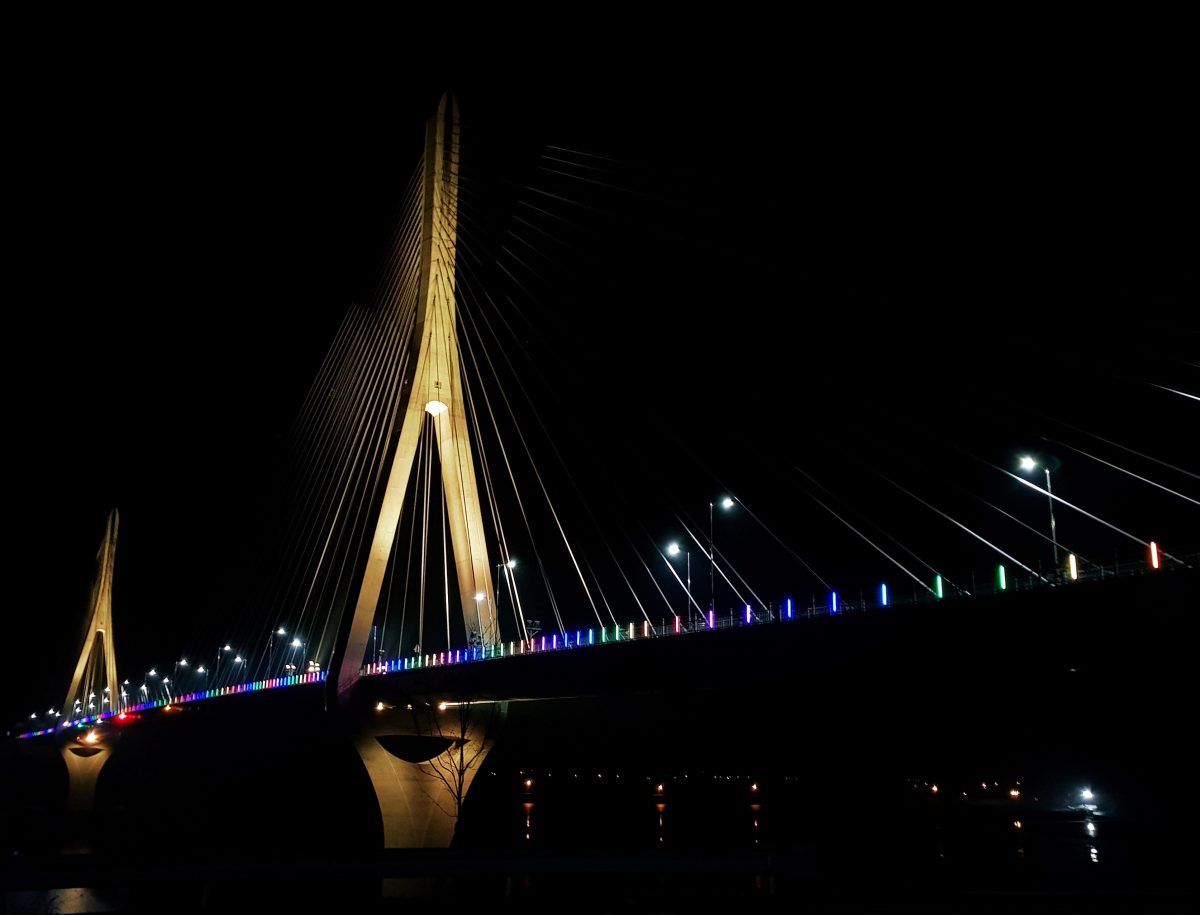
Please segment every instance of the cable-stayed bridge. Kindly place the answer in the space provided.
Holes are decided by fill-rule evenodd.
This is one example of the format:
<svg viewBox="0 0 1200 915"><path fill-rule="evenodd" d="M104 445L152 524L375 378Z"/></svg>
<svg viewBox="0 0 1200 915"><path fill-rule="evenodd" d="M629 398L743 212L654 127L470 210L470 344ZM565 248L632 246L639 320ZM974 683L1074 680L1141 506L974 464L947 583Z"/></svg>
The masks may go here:
<svg viewBox="0 0 1200 915"><path fill-rule="evenodd" d="M661 673L663 694L714 676L740 685L769 683L788 652L805 653L804 635L825 648L873 623L888 634L925 612L945 626L954 613L990 625L1060 606L1073 622L1090 602L1110 600L1170 616L1194 591L1196 557L1167 552L1156 542L1138 540L1138 556L1106 564L1063 551L1050 524L1056 567L1048 573L1008 555L970 584L912 571L914 562L855 527L854 532L897 566L896 579L864 591L763 599L713 549L711 503L707 541L702 527L690 532L682 570L669 566L686 600L680 612L624 611L587 584L588 557L575 552L553 516L596 623L572 626L551 597L552 620L543 627L525 617L501 514L527 515L521 492L547 493L543 475L517 483L513 442L525 446L521 423L502 406L508 396L474 383L494 355L463 343L462 325L486 320L459 309L459 296L487 299L473 264L460 256L460 240L481 230L459 203L471 187L460 171L458 115L453 100L445 97L427 129L424 158L409 184L406 211L371 306L351 311L298 419L300 497L286 523L294 548L264 572L277 586L257 627L260 656L244 657L228 643L216 650L212 666L193 659L135 682L119 678L113 633L112 586L117 528L115 512L101 550L86 639L63 705L20 736L58 740L70 777L70 805L91 807L101 771L118 747L122 727L154 727L154 719L213 700L233 700L292 687L320 695L366 767L381 813L386 846L447 845L460 806L515 702L555 702L631 690L652 692ZM415 621L400 622L401 649L379 648L380 609L392 588L417 595ZM693 587L691 558L732 593L745 598L735 610L717 609L715 580L710 579L704 604ZM1048 471L1044 493L1052 509L1064 500L1051 491Z"/></svg>

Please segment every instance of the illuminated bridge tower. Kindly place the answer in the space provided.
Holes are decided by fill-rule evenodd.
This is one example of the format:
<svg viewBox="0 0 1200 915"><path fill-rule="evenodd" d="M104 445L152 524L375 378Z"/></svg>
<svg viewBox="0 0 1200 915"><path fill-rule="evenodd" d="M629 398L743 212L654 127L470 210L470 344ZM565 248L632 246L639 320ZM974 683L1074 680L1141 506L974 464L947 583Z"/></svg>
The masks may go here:
<svg viewBox="0 0 1200 915"><path fill-rule="evenodd" d="M419 206L420 248L411 268L417 297L397 410L401 426L353 615L344 618L331 662L331 686L336 687L336 701L375 790L381 814L385 847L447 847L453 836L458 809L494 739L490 725L505 714L506 704L488 702L460 705L445 715L445 706L434 707L431 720L419 723L409 711L414 705L399 695L382 702L359 676L422 433L427 430L435 436L465 632L476 633L484 646L499 642L494 589L486 544L468 422L465 384L460 363L455 293L459 158L459 117L456 103L447 92L427 126Z"/></svg>
<svg viewBox="0 0 1200 915"><path fill-rule="evenodd" d="M119 516L114 508L108 518L104 538L97 555L97 570L91 593L90 612L83 644L66 696L61 707L63 720L110 711L119 702L120 688L117 676L112 617L112 587ZM97 733L88 737L86 731L63 731L62 735L78 735L60 745L69 775L68 808L74 810L89 810L93 808L96 783L100 771L111 754L111 735L100 737Z"/></svg>
<svg viewBox="0 0 1200 915"><path fill-rule="evenodd" d="M358 597L337 672L337 693L344 694L358 679L419 442L427 417L431 420L439 454L451 540L466 632L478 634L484 645L499 641L493 584L486 545L467 418L456 323L455 274L457 236L459 119L457 105L447 92L427 126L421 204L421 232L417 310L410 344L412 357L399 394L404 402L401 431L390 469Z"/></svg>

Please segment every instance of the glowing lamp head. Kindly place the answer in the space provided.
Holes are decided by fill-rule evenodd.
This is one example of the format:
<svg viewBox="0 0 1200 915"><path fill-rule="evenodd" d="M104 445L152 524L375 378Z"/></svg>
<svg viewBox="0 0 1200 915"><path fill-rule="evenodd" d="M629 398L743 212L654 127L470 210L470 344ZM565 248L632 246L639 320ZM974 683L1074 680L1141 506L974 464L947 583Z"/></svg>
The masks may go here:
<svg viewBox="0 0 1200 915"><path fill-rule="evenodd" d="M281 635L286 635L285 629L281 626L277 631L276 635L277 634L283 636Z"/></svg>
<svg viewBox="0 0 1200 915"><path fill-rule="evenodd" d="M722 499L721 504L722 508L728 509L732 507L734 503L730 497L727 496Z"/></svg>
<svg viewBox="0 0 1200 915"><path fill-rule="evenodd" d="M1037 463L1031 456L1023 456L1020 460L1020 468L1024 471L1031 471L1036 468Z"/></svg>
<svg viewBox="0 0 1200 915"><path fill-rule="evenodd" d="M677 543L671 543L668 547L668 553L673 556L680 554L680 548Z"/></svg>
<svg viewBox="0 0 1200 915"><path fill-rule="evenodd" d="M515 559L509 559L506 565L510 569L514 569L517 563L516 563Z"/></svg>
<svg viewBox="0 0 1200 915"><path fill-rule="evenodd" d="M298 638L294 638L291 644L292 647L297 648L301 646L302 642Z"/></svg>
<svg viewBox="0 0 1200 915"><path fill-rule="evenodd" d="M1088 788L1083 788L1080 793L1081 799L1089 801L1094 798L1094 793Z"/></svg>
<svg viewBox="0 0 1200 915"><path fill-rule="evenodd" d="M440 401L432 400L427 403L425 407L426 412L435 417L448 411L448 406Z"/></svg>
<svg viewBox="0 0 1200 915"><path fill-rule="evenodd" d="M484 592L477 592L474 599L478 602L483 601L486 596Z"/></svg>

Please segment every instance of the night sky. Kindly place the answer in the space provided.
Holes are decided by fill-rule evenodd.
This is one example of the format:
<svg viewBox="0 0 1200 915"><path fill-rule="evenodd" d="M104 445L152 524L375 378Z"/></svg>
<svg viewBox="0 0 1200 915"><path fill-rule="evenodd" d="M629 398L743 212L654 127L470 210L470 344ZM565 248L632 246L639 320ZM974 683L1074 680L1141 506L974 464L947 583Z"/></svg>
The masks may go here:
<svg viewBox="0 0 1200 915"><path fill-rule="evenodd" d="M441 89L454 88L463 113L464 165L492 205L495 249L517 281L496 279L523 309L512 347L549 382L532 384L582 492L651 548L681 537L681 518L706 531L708 500L732 491L825 577L852 592L901 575L805 495L864 515L952 577L992 568L994 554L881 479L883 473L1030 562L1050 563L1050 546L1002 520L956 487L992 501L1045 533L1046 502L965 453L1014 470L1022 452L1052 461L1056 494L1175 552L1196 552L1198 508L1099 465L1050 437L1200 499L1195 430L1200 412L1200 336L1195 277L1196 151L1169 73L1126 70L1109 58L1102 73L1041 60L973 67L966 59L746 70L711 63L583 75L584 68L466 78L384 65L308 64L301 52L163 50L64 57L18 100L9 190L15 276L9 287L9 434L14 642L2 705L8 720L62 701L106 513L121 508L115 611L119 657L133 669L169 664L188 638L224 638L232 610L224 595L250 578L269 534L291 423L349 302L364 299ZM719 519L718 545L770 598L821 591L757 526L733 516ZM1132 542L1060 508L1059 538L1100 562L1138 554ZM530 202L565 217L537 255L505 235ZM1169 469L1091 437L1124 444L1191 473ZM830 499L795 470L797 464L836 495ZM693 581L707 575L693 546ZM500 245L537 270L521 272Z"/></svg>

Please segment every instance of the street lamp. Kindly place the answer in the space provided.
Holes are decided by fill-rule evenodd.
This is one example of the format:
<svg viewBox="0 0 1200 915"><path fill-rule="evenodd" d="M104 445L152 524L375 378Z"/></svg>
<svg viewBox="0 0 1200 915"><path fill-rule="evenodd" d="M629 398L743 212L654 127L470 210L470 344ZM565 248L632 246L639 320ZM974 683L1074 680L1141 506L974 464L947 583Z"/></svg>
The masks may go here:
<svg viewBox="0 0 1200 915"><path fill-rule="evenodd" d="M482 635L481 610L480 611L481 604L486 597L486 592L478 591L475 595L477 621L476 638L481 645L482 643Z"/></svg>
<svg viewBox="0 0 1200 915"><path fill-rule="evenodd" d="M214 671L214 678L213 683L218 687L220 686L219 679L219 664L222 651L223 652L228 652L232 650L230 645L228 644L218 649L215 656Z"/></svg>
<svg viewBox="0 0 1200 915"><path fill-rule="evenodd" d="M687 605L686 603L687 616L690 627L691 621L690 567L690 551L683 550L685 556L687 572L686 581L686 591ZM668 553L672 556L676 556L682 551L677 543L671 543L668 548Z"/></svg>
<svg viewBox="0 0 1200 915"><path fill-rule="evenodd" d="M709 546L708 557L710 561L710 612L715 611L715 557L713 531L713 502L709 501ZM726 510L732 507L734 503L732 497L726 496L720 500L721 507Z"/></svg>
<svg viewBox="0 0 1200 915"><path fill-rule="evenodd" d="M268 666L267 675L271 676L273 669L273 644L275 635L286 636L286 630L281 626L269 636L268 655Z"/></svg>
<svg viewBox="0 0 1200 915"><path fill-rule="evenodd" d="M1053 500L1051 486L1050 472L1048 467L1043 467L1045 475L1049 507L1050 527L1055 569L1058 569L1058 547L1056 537L1056 528L1053 507ZM1020 470L1027 472L1032 471L1039 465L1031 456L1023 456L1020 460Z"/></svg>

